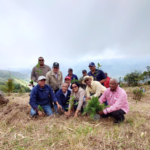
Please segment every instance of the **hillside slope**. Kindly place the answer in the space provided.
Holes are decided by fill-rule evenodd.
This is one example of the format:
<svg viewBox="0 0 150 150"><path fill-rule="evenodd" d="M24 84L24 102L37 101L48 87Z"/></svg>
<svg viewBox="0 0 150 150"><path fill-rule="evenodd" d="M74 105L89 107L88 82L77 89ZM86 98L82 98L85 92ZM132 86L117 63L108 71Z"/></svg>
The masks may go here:
<svg viewBox="0 0 150 150"><path fill-rule="evenodd" d="M24 74L19 72L9 71L4 70L0 70L0 82L5 82L10 78L14 79L14 83L18 83L22 85L26 85L29 81L30 79L30 75L28 74Z"/></svg>

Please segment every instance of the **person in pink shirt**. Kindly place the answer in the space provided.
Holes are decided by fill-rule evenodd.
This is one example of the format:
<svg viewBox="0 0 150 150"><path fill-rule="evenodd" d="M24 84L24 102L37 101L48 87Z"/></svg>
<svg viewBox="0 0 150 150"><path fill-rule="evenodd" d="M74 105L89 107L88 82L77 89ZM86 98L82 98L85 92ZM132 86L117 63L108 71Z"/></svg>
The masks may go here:
<svg viewBox="0 0 150 150"><path fill-rule="evenodd" d="M123 91L125 90L121 88L117 85L119 84L117 79L113 78L111 78L109 84L110 88L108 88L104 91L103 95L99 98L100 103L104 103L107 99L108 105L109 107L106 108L102 111L98 112L101 116L105 118L105 117L109 117L110 116L116 119L115 123L119 123L124 121L125 117L124 118L124 114L128 113L129 109L129 107L127 99L127 95L125 91Z"/></svg>

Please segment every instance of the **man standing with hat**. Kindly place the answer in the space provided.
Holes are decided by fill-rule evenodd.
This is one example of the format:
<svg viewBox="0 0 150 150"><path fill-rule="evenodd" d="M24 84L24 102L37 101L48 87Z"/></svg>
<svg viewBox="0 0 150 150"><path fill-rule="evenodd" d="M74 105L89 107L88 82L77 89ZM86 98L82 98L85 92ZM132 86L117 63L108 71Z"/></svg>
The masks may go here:
<svg viewBox="0 0 150 150"><path fill-rule="evenodd" d="M100 70L96 69L95 63L93 62L92 61L89 65L90 70L91 70L88 74L89 76L93 76L94 81L99 81L103 86L104 84L104 82L108 80L107 79L106 76L102 70Z"/></svg>
<svg viewBox="0 0 150 150"><path fill-rule="evenodd" d="M81 87L85 90L86 88L86 84L84 84L82 83L85 76L87 76L87 71L86 70L82 70L82 74L84 75L80 78L80 83Z"/></svg>
<svg viewBox="0 0 150 150"><path fill-rule="evenodd" d="M44 117L46 113L47 116L49 116L53 115L53 112L51 108L50 103L51 101L56 103L56 104L59 110L60 108L61 110L61 107L58 102L52 89L50 86L45 84L46 78L44 76L40 76L38 79L38 83L32 90L30 96L30 100L29 104L30 104L32 108L31 109L31 114L32 116L37 115ZM41 109L42 107L43 111Z"/></svg>
<svg viewBox="0 0 150 150"><path fill-rule="evenodd" d="M67 77L68 75L71 79L71 80L75 79L78 80L78 78L74 73L73 75L73 70L74 69L70 68L68 69L68 73Z"/></svg>
<svg viewBox="0 0 150 150"><path fill-rule="evenodd" d="M54 92L55 93L59 90L63 82L63 77L62 73L59 69L59 63L55 62L53 64L53 69L46 74L46 84L49 85L50 85Z"/></svg>

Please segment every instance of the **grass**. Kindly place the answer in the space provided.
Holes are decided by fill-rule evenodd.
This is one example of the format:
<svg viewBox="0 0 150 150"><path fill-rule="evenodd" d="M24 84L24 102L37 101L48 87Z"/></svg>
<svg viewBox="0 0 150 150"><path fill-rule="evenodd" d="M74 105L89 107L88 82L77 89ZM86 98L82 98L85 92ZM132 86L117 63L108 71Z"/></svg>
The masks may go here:
<svg viewBox="0 0 150 150"><path fill-rule="evenodd" d="M143 97L142 100L137 102L130 97L128 98L130 108L130 112L125 116L126 118L123 123L119 125L115 125L112 118L105 119L101 118L99 122L93 121L88 117L80 115L78 119L70 118L68 119L64 116L55 115L54 117L35 118L31 118L29 114L30 110L30 106L28 104L28 93L20 97L17 95L13 95L8 98L15 97L11 101L7 106L0 107L0 150L11 150L52 150L50 149L59 150L90 150L94 149L109 150L115 149L128 150L136 149L143 150L149 150L150 148L150 111L150 95L148 94L150 91L148 89L146 93L148 97ZM125 90L128 91L127 87Z"/></svg>

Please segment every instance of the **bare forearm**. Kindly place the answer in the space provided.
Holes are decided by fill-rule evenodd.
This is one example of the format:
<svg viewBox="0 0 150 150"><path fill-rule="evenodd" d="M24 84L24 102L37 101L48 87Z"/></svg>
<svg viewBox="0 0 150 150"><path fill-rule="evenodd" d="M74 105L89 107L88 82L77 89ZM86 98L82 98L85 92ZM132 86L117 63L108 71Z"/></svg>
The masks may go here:
<svg viewBox="0 0 150 150"><path fill-rule="evenodd" d="M101 83L103 83L108 80L106 79L104 79L99 82Z"/></svg>

